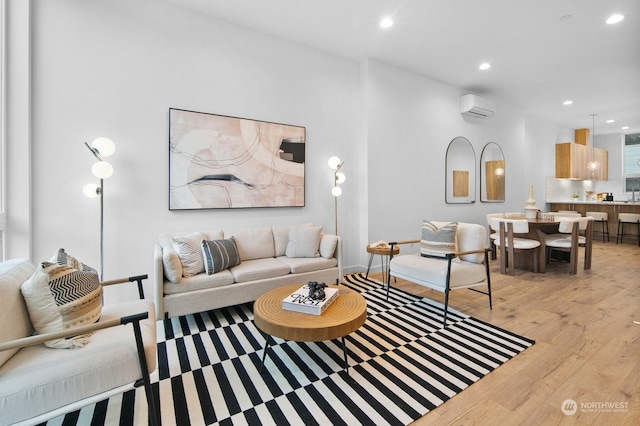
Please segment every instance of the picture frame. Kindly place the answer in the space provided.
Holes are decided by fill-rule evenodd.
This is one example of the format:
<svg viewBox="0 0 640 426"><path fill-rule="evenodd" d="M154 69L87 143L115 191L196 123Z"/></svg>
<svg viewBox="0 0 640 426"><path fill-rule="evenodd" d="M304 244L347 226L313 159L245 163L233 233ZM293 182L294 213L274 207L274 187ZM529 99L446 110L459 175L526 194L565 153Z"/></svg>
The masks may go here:
<svg viewBox="0 0 640 426"><path fill-rule="evenodd" d="M303 207L305 203L305 179L306 127L180 109L169 108L169 210L220 209L285 207Z"/></svg>

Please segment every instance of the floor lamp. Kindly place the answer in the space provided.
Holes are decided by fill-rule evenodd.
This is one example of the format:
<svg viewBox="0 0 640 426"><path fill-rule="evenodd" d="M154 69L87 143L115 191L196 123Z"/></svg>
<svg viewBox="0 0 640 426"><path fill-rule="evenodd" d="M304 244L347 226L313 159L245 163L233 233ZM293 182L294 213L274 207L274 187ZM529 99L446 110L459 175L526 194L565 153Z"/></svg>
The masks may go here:
<svg viewBox="0 0 640 426"><path fill-rule="evenodd" d="M94 140L90 146L86 141L84 144L92 153L98 161L91 168L93 175L99 179L99 185L93 184L88 184L84 186L83 191L84 195L91 198L100 197L100 281L104 281L104 235L103 231L104 215L103 203L104 189L104 180L110 177L113 173L113 168L111 164L103 160L103 157L107 157L111 155L115 152L115 145L109 138L101 137Z"/></svg>
<svg viewBox="0 0 640 426"><path fill-rule="evenodd" d="M329 167L333 170L333 187L331 191L334 198L335 229L335 234L338 235L338 209L337 205L338 201L338 197L342 194L342 189L339 185L345 181L346 177L343 172L338 172L344 164L344 161L341 161L337 156L333 156L329 158L328 163Z"/></svg>

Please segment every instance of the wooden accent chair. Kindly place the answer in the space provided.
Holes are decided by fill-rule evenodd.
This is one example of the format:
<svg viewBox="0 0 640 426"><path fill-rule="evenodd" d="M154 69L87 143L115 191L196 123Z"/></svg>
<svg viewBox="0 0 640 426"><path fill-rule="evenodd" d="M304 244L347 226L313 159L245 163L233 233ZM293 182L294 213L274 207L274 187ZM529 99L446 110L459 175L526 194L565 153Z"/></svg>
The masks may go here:
<svg viewBox="0 0 640 426"><path fill-rule="evenodd" d="M434 255L426 255L430 252L423 247L429 244L425 239L424 223L422 239L394 242L390 242L390 254L389 273L387 277L387 299L389 295L390 281L391 276L406 280L429 288L444 293L444 310L443 327L446 327L450 290L469 289L487 295L489 299L489 306L492 310L492 303L489 258L490 249L486 247L486 229L483 225L468 223L457 223L453 244L457 249L449 251L444 250ZM395 246L414 243L421 243L421 253L393 255ZM437 228L436 233L452 223L446 222L426 222ZM475 288L486 286L486 292Z"/></svg>
<svg viewBox="0 0 640 426"><path fill-rule="evenodd" d="M33 264L23 258L0 262L0 425L19 424L38 424L52 418L100 401L138 386L144 385L147 400L150 425L158 425L155 399L152 393L149 371L156 370L156 325L154 303L148 300L135 300L102 306L99 322L33 335L34 326L22 293L24 286L38 272ZM83 335L89 341L84 346L73 348L56 348L44 346L56 344L50 342L69 342L68 338ZM142 281L147 275L100 282L101 286L137 281L139 291L142 295Z"/></svg>

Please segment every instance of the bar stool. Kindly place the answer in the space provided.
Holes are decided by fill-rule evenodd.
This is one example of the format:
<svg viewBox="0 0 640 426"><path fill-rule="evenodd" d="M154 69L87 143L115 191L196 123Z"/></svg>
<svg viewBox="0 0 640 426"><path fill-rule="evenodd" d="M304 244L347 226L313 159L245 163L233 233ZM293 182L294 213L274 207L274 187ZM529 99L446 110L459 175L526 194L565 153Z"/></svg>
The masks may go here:
<svg viewBox="0 0 640 426"><path fill-rule="evenodd" d="M585 212L585 216L589 217L593 217L594 221L594 225L599 223L602 227L602 231L597 231L602 233L603 243L605 242L605 235L606 237L606 241L610 241L608 226L608 212ZM595 230L594 228L594 232L596 232Z"/></svg>
<svg viewBox="0 0 640 426"><path fill-rule="evenodd" d="M618 241L623 242L624 232L624 224L637 224L638 235L626 234L627 235L632 235L638 238L638 246L640 246L640 214L628 213L618 213L618 227L616 239L616 244Z"/></svg>

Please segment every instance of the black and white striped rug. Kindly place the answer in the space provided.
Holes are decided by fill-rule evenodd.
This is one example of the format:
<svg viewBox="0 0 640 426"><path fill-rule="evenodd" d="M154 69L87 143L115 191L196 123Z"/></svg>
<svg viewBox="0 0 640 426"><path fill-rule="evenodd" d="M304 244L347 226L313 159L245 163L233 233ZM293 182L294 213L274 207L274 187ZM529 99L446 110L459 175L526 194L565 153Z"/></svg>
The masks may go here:
<svg viewBox="0 0 640 426"><path fill-rule="evenodd" d="M158 334L158 370L153 374L154 388L159 393L162 425L301 425L409 424L463 390L535 342L450 309L447 329L441 328L443 310L441 304L392 288L388 303L381 282L365 279L361 273L345 276L345 283L363 294L367 302L368 317L364 326L347 337L350 367L347 374L343 369L342 347L339 340L313 343L299 343L277 339L261 373L259 371L265 338L252 322L251 303L167 320ZM140 388L49 421L47 425L99 424L143 425L147 423L144 390Z"/></svg>

